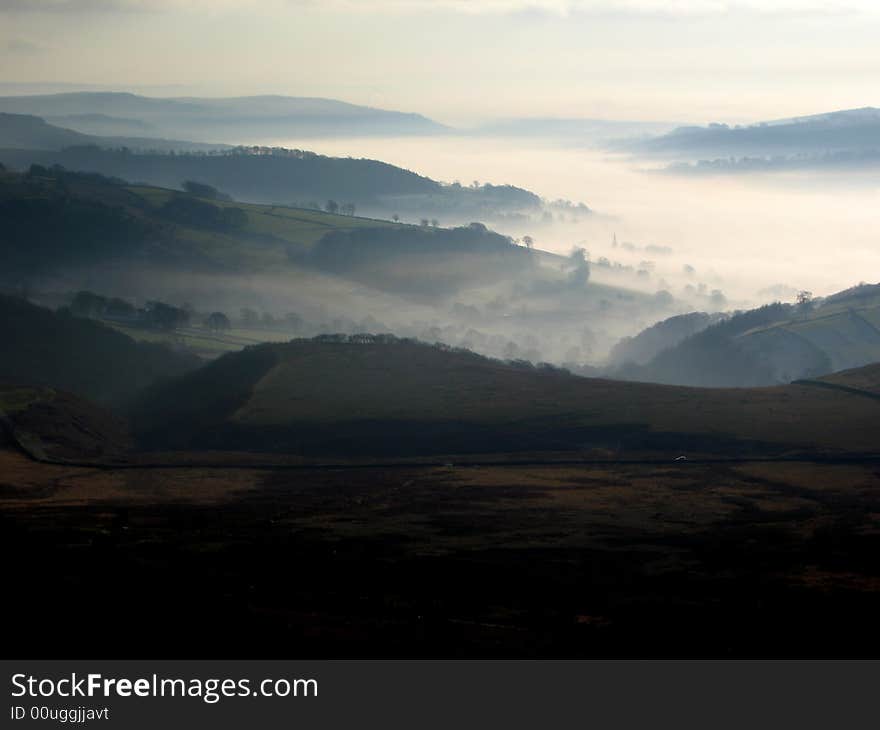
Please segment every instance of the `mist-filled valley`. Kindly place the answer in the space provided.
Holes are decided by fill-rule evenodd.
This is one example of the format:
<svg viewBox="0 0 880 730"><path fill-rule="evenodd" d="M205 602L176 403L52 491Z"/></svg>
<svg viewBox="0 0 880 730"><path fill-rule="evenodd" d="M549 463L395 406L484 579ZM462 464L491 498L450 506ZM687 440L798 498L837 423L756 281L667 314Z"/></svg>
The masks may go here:
<svg viewBox="0 0 880 730"><path fill-rule="evenodd" d="M577 141L530 129L528 135L493 137L485 130L453 130L400 137L375 135L253 140L249 146L170 150L118 147L109 140L63 130L32 116L7 115L1 120L6 139L4 204L15 223L11 235L46 240L50 250L27 249L36 261L11 259L6 281L48 306L68 306L78 290L127 300L136 307L154 299L191 312L187 325L198 330L212 312L223 313L241 336L200 354L232 350L246 342L330 333L387 333L465 348L499 359L551 363L580 373L670 379L626 366L624 341L668 318L699 312L707 323L772 302L820 298L862 283L880 263L870 219L880 188L821 171L699 176L671 173L639 153L645 132L628 144L636 151L609 151L624 144L605 137ZM58 228L77 215L74 204L109 207L107 228L84 225L87 250L58 249ZM811 371L764 366L762 378L746 372L733 384L773 383ZM39 187L49 214L21 201ZM164 336L177 347L190 347L192 339L177 331ZM127 252L112 237L134 238ZM676 346L681 338L671 337L655 350Z"/></svg>
<svg viewBox="0 0 880 730"><path fill-rule="evenodd" d="M0 34L0 58L13 54L40 79L0 79L0 531L16 593L2 610L14 650L42 655L371 658L866 657L880 653L875 627L880 601L880 226L880 112L852 78L825 101L821 74L796 75L787 59L775 100L751 75L774 54L794 57L774 28L790 22L818 30L817 19L709 3L682 15L678 4L636 3L607 14L595 3L278 3L266 4L84 2L105 37L95 38L66 1L0 8L42 43ZM724 36L716 19L730 15L745 23L720 68L713 50L697 48ZM90 57L101 83L54 82L48 75ZM232 15L239 23L218 56L211 48ZM119 42L131 41L125 53L90 54ZM271 52L275 16L287 32ZM637 73L642 52L656 57Z"/></svg>

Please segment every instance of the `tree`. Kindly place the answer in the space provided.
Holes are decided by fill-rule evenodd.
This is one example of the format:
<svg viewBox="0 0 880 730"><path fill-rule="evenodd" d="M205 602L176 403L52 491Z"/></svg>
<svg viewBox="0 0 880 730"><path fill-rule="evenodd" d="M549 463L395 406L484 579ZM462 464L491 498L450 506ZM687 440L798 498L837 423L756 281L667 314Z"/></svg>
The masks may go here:
<svg viewBox="0 0 880 730"><path fill-rule="evenodd" d="M133 318L137 310L131 303L123 299L114 297L108 300L106 304L105 311L106 316L120 318Z"/></svg>
<svg viewBox="0 0 880 730"><path fill-rule="evenodd" d="M590 267L588 261L584 260L575 267L569 274L569 284L575 288L583 288L589 280L590 274Z"/></svg>
<svg viewBox="0 0 880 730"><path fill-rule="evenodd" d="M803 307L809 304L813 300L813 295L811 291L803 290L797 293L796 298L796 302L799 307Z"/></svg>
<svg viewBox="0 0 880 730"><path fill-rule="evenodd" d="M144 313L144 317L149 325L161 329L171 330L180 327L185 326L189 323L190 315L186 310L158 301L148 301Z"/></svg>
<svg viewBox="0 0 880 730"><path fill-rule="evenodd" d="M420 221L420 226L424 228L427 228L429 224L429 220L426 218L422 218Z"/></svg>
<svg viewBox="0 0 880 730"><path fill-rule="evenodd" d="M222 331L231 329L231 323L227 316L221 312L217 311L211 313L207 318L205 322L206 327L214 331Z"/></svg>
<svg viewBox="0 0 880 730"><path fill-rule="evenodd" d="M529 235L525 235L527 236L523 236L522 240L527 249L531 250L534 244L534 239Z"/></svg>
<svg viewBox="0 0 880 730"><path fill-rule="evenodd" d="M348 203L342 206L341 211L344 215L350 216L354 216L356 207L353 203Z"/></svg>
<svg viewBox="0 0 880 730"><path fill-rule="evenodd" d="M184 191L194 196L214 200L221 198L219 191L214 187L205 183L201 183L191 180L187 180L182 183L182 187Z"/></svg>
<svg viewBox="0 0 880 730"><path fill-rule="evenodd" d="M400 221L400 216L396 213L392 215L392 220L396 223Z"/></svg>
<svg viewBox="0 0 880 730"><path fill-rule="evenodd" d="M431 220L431 225L432 227L437 228L439 225L438 219L434 218L432 219Z"/></svg>
<svg viewBox="0 0 880 730"><path fill-rule="evenodd" d="M329 199L325 205L325 211L332 214L338 213L339 205L335 200Z"/></svg>

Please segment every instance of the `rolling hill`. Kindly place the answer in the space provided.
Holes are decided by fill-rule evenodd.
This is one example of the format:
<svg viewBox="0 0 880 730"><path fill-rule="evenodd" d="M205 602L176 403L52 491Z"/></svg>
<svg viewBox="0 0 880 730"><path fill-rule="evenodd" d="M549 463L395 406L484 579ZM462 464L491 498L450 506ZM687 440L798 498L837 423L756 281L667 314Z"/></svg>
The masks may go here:
<svg viewBox="0 0 880 730"><path fill-rule="evenodd" d="M735 315L681 340L670 337L667 346L641 365L634 362L610 370L614 375L630 379L681 385L716 386L761 386L819 377L837 371L860 367L880 360L880 285L861 285L831 296L802 305L775 304Z"/></svg>
<svg viewBox="0 0 880 730"><path fill-rule="evenodd" d="M682 453L739 456L761 454L866 452L876 449L880 402L854 394L804 385L751 389L697 389L577 377L554 369L539 369L486 359L472 353L387 337L338 336L263 345L225 356L192 373L150 388L133 409L133 423L142 443L152 448L227 449L354 457L431 454L563 451L620 456L652 454L673 458Z"/></svg>
<svg viewBox="0 0 880 730"><path fill-rule="evenodd" d="M175 98L154 98L119 92L77 92L59 94L0 97L0 112L36 115L84 130L94 123L81 115L102 115L103 128L116 135L130 135L132 120L149 126L153 136L168 136L211 140L238 144L273 138L285 140L308 136L437 134L447 131L446 127L420 115L360 106L330 99L301 97L265 96L216 98L183 97Z"/></svg>
<svg viewBox="0 0 880 730"><path fill-rule="evenodd" d="M373 215L443 216L445 221L466 222L514 213L533 214L542 211L542 200L532 192L510 185L485 184L475 187L443 184L417 173L376 160L330 157L298 149L259 147L236 147L153 138L92 136L52 125L38 117L0 113L0 164L22 172L34 164L49 167L60 165L66 169L140 181L157 186L177 188L183 180L194 180L214 186L242 201L320 207L332 199L341 205L352 204Z"/></svg>
<svg viewBox="0 0 880 730"><path fill-rule="evenodd" d="M87 146L116 149L123 148L157 151L210 150L229 148L225 145L175 140L141 136L124 136L96 135L73 130L62 125L51 124L37 116L4 113L0 112L0 148L5 150L58 151L71 147L83 147Z"/></svg>
<svg viewBox="0 0 880 730"><path fill-rule="evenodd" d="M812 155L860 150L875 151L880 147L880 109L867 107L741 126L732 126L717 123L706 126L680 127L664 135L645 140L628 143L630 148L640 153L688 159L694 159L707 155L722 157L739 157L745 155L773 156Z"/></svg>
<svg viewBox="0 0 880 730"><path fill-rule="evenodd" d="M147 265L160 268L243 273L295 271L340 275L387 291L447 295L468 284L477 285L532 265L526 250L479 224L455 229L409 225L309 209L241 203L217 197L207 198L170 189L128 184L121 179L54 168L33 167L28 174L0 173L0 206L7 232L0 243L7 265L3 275L11 287L23 275L34 277L69 274L79 268L113 264L115 268L134 269Z"/></svg>
<svg viewBox="0 0 880 730"><path fill-rule="evenodd" d="M37 460L70 461L96 460L103 461L125 458L133 445L125 421L105 408L88 400L48 386L24 386L0 382L0 448L16 449Z"/></svg>

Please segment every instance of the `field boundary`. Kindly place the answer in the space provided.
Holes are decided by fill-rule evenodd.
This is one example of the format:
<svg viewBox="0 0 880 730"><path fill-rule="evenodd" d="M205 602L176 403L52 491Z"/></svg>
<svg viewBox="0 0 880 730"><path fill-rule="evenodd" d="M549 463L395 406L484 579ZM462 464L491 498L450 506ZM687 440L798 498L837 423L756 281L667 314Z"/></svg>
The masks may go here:
<svg viewBox="0 0 880 730"><path fill-rule="evenodd" d="M846 385L834 383L826 381L811 379L801 379L792 381L792 385L800 385L818 387L848 393L848 394L860 396L880 401L880 394Z"/></svg>

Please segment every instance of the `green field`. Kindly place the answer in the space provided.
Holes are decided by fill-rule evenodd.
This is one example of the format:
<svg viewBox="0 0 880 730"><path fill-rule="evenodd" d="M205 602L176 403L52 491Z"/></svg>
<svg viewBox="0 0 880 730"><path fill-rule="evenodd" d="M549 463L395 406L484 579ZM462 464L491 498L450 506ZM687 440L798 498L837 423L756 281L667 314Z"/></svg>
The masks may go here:
<svg viewBox="0 0 880 730"><path fill-rule="evenodd" d="M137 341L162 343L174 347L181 347L205 359L211 359L228 352L235 352L245 347L266 342L284 342L294 338L292 333L275 330L234 327L228 330L216 332L203 327L184 327L169 331L159 330L153 328L107 320L105 324Z"/></svg>
<svg viewBox="0 0 880 730"><path fill-rule="evenodd" d="M405 224L362 217L332 214L321 211L274 205L268 205L210 200L211 204L221 207L239 208L247 213L247 224L234 232L209 231L182 225L176 226L178 237L195 244L197 249L213 260L263 268L287 263L288 250L306 251L330 230L385 227ZM129 186L125 189L156 210L180 191L147 186ZM246 247L241 244L243 238L249 243Z"/></svg>

